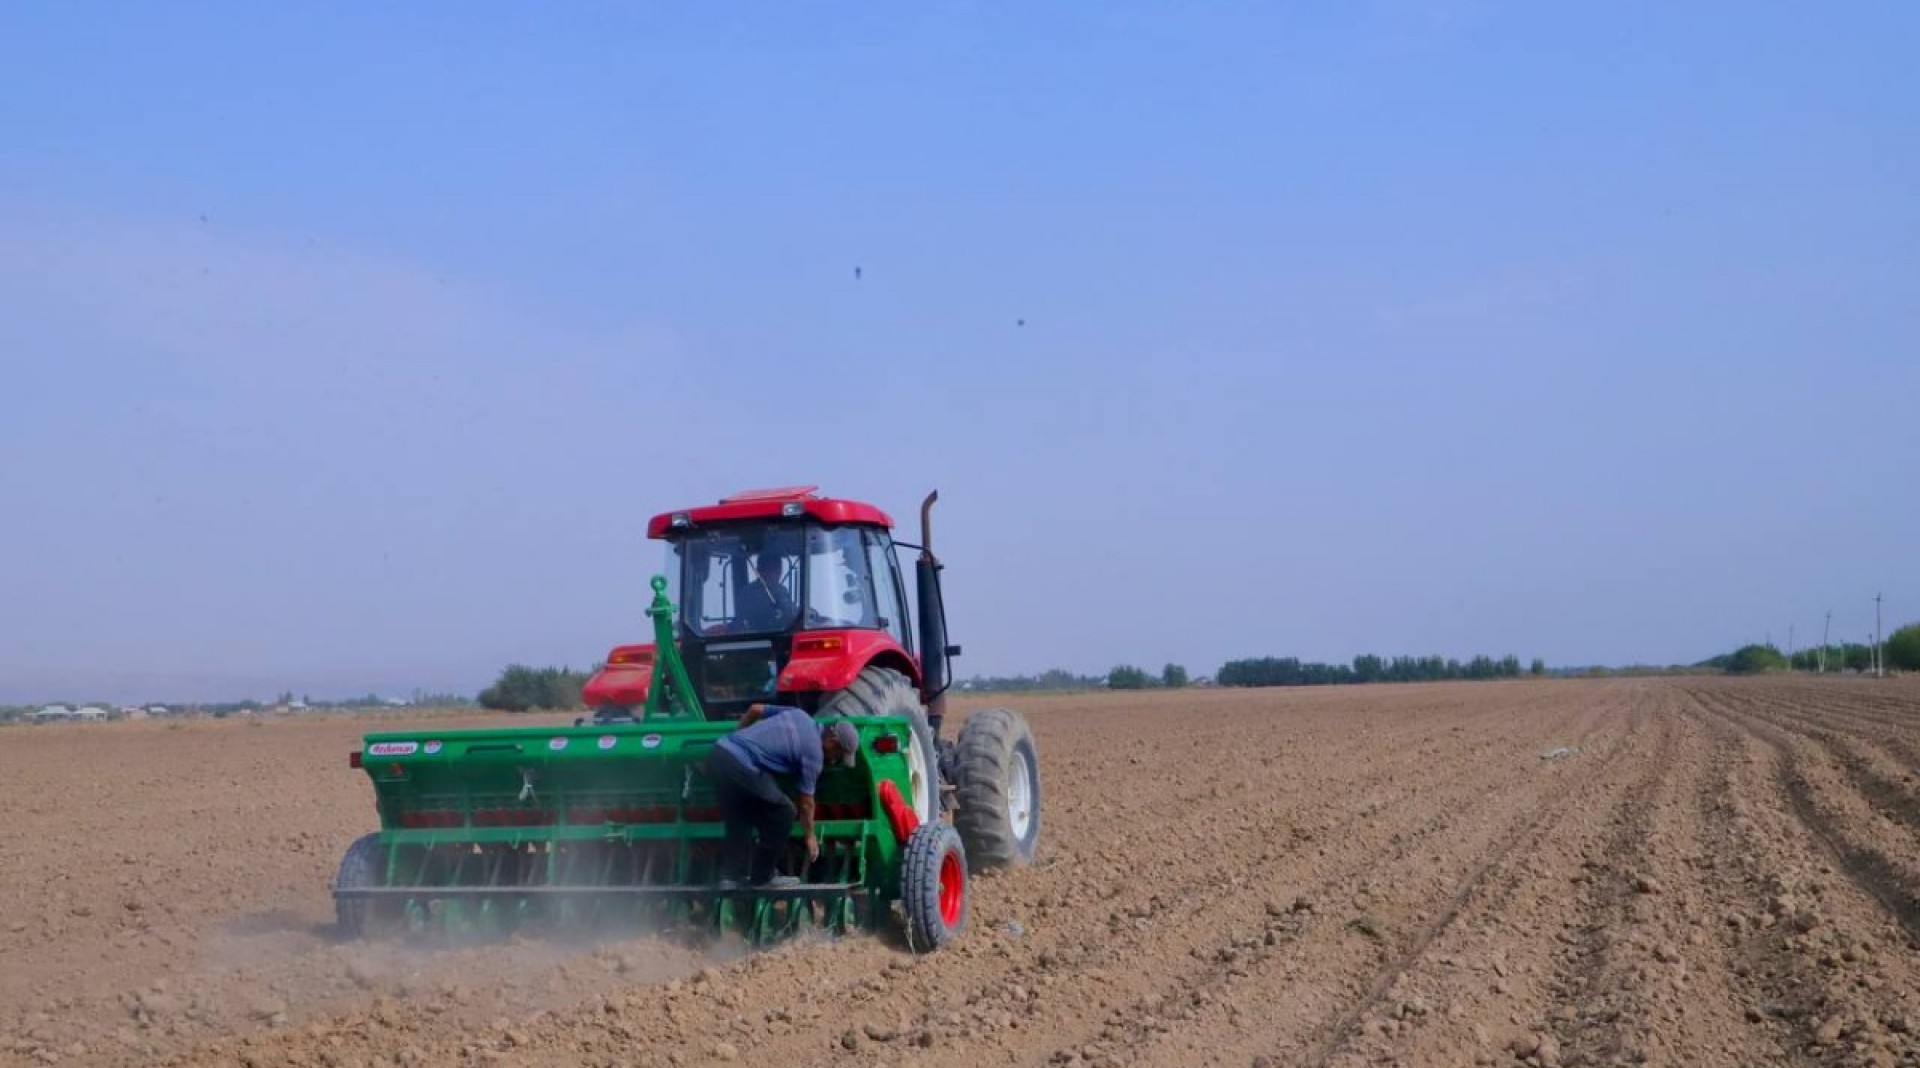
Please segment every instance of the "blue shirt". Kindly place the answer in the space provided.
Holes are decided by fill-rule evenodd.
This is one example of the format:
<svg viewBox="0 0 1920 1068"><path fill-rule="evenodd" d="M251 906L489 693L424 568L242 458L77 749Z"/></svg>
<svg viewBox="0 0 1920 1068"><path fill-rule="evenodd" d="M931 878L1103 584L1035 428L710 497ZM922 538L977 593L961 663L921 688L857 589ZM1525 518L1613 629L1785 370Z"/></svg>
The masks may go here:
<svg viewBox="0 0 1920 1068"><path fill-rule="evenodd" d="M770 774L795 776L798 781L798 793L812 797L824 763L820 728L803 709L790 706L767 705L761 719L724 737L718 744L748 765Z"/></svg>

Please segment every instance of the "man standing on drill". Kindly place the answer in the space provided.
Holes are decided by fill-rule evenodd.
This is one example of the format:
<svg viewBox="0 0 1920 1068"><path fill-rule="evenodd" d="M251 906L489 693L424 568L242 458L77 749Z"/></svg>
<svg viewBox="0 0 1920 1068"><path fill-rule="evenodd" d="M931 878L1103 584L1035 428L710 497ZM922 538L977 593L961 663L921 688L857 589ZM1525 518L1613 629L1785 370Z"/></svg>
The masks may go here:
<svg viewBox="0 0 1920 1068"><path fill-rule="evenodd" d="M778 889L799 885L800 878L778 872L781 856L797 815L802 826L808 864L818 858L819 848L814 829L815 791L819 775L828 762L852 768L858 747L858 734L852 724L842 720L822 728L802 709L790 706L754 704L742 716L735 731L719 741L708 757L705 770L716 785L725 823L725 837L720 860L721 889L737 889L745 878L755 889ZM798 805L781 790L774 775L793 775L797 781Z"/></svg>

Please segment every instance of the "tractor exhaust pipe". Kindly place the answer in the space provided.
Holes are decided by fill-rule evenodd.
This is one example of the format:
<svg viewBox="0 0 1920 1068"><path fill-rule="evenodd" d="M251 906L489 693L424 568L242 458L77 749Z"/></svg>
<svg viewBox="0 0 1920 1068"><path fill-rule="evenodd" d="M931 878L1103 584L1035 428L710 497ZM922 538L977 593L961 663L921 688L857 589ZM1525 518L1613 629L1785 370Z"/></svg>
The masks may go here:
<svg viewBox="0 0 1920 1068"><path fill-rule="evenodd" d="M940 735L945 706L945 694L950 682L950 658L960 653L958 646L949 646L939 573L942 567L933 552L931 533L931 510L938 497L938 490L928 493L921 506L921 549L916 564L916 581L922 660L922 695L927 711L929 724L937 739Z"/></svg>
<svg viewBox="0 0 1920 1068"><path fill-rule="evenodd" d="M920 530L920 537L923 554L930 554L932 550L931 529L931 511L938 498L938 490L933 490L923 500L920 510L921 525Z"/></svg>

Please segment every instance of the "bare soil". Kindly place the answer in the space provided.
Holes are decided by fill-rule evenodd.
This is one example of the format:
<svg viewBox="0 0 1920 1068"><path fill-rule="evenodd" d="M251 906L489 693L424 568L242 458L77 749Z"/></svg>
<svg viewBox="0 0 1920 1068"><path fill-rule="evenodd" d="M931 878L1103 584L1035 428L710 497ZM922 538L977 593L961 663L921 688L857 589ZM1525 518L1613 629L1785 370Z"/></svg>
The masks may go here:
<svg viewBox="0 0 1920 1068"><path fill-rule="evenodd" d="M423 1065L911 1064L920 1065L1920 1065L1920 680L1801 679L1648 679L1125 694L1023 699L1042 752L1045 824L1040 864L975 882L971 930L950 950L916 959L887 936L792 944L756 955L647 936L600 943L543 939L445 949L334 940L327 889L342 849L374 824L368 785L345 761L371 719L323 718L22 728L0 734L0 1064Z"/></svg>

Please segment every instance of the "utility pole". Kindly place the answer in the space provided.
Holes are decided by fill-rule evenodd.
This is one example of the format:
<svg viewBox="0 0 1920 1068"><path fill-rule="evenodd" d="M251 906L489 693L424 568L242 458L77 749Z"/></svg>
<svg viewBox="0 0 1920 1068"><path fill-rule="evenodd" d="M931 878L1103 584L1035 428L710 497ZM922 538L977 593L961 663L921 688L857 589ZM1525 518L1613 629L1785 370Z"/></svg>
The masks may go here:
<svg viewBox="0 0 1920 1068"><path fill-rule="evenodd" d="M1788 673L1792 673L1794 666L1794 653L1795 649L1794 640L1794 627L1791 623L1789 627L1788 638L1787 669Z"/></svg>
<svg viewBox="0 0 1920 1068"><path fill-rule="evenodd" d="M1884 658L1882 636L1881 605L1883 595L1876 593L1875 601L1876 607L1876 617L1874 667L1876 677L1884 677Z"/></svg>
<svg viewBox="0 0 1920 1068"><path fill-rule="evenodd" d="M1825 622L1823 628L1823 641L1819 659L1819 669L1821 674L1825 673L1827 655L1830 647L1831 610L1827 610L1825 617Z"/></svg>

